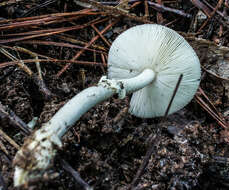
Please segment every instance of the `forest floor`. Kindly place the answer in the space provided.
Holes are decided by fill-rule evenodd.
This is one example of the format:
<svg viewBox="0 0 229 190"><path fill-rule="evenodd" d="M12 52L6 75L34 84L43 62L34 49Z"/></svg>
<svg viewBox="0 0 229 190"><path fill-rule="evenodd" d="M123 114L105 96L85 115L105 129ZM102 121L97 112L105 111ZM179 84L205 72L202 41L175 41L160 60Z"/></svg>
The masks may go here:
<svg viewBox="0 0 229 190"><path fill-rule="evenodd" d="M96 190L120 189L179 189L183 190L198 189L229 189L229 133L228 129L229 111L229 5L227 0L167 0L159 0L149 1L145 0L113 1L81 1L39 0L33 1L15 0L5 0L0 2L0 148L0 190L14 189L13 184L14 167L13 160L16 153L28 135L27 123L38 117L37 128L50 119L58 109L76 94L86 88L97 84L102 75L107 73L107 57L110 46L116 37L124 31L133 26L146 23L155 23L164 25L177 31L187 39L199 56L202 68L202 74L200 87L195 97L185 108L165 118L142 119L131 115L127 112L131 96L121 100L116 97L111 98L96 106L86 113L63 138L63 146L56 157L52 168L45 173L43 177L20 189L82 189L72 173L77 171L85 182ZM141 173L137 172L143 162L147 162ZM146 154L149 149L151 153L147 160ZM40 76L38 67L42 70Z"/></svg>

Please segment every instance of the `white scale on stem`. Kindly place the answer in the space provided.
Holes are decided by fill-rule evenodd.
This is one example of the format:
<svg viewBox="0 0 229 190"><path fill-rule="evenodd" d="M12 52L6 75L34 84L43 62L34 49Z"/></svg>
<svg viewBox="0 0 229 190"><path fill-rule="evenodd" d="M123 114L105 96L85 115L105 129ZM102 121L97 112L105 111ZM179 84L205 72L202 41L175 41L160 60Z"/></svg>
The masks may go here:
<svg viewBox="0 0 229 190"><path fill-rule="evenodd" d="M110 49L108 57L108 78L102 77L97 86L91 87L84 90L69 101L45 124L25 141L25 143L15 156L14 162L15 168L14 185L18 186L28 182L30 180L41 176L51 165L57 149L62 147L61 138L68 130L84 113L97 104L109 98L115 94L119 94L119 98L124 98L126 94L133 93L129 111L133 115L144 118L150 118L164 115L179 77L182 73L183 77L169 112L170 114L184 107L193 97L199 85L201 72L199 60L196 54L190 45L176 32L164 26L146 24L134 27L121 34L113 43Z"/></svg>

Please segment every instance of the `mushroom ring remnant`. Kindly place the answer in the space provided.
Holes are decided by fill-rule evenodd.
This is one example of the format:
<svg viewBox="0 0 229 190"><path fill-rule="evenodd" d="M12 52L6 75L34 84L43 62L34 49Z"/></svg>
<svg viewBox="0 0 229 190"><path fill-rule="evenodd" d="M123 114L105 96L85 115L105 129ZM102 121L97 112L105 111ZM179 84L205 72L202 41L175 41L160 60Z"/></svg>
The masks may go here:
<svg viewBox="0 0 229 190"><path fill-rule="evenodd" d="M14 178L14 185L18 186L26 183L30 180L42 176L50 166L56 153L57 149L62 147L61 139L80 117L92 107L116 94L122 99L126 94L133 93L130 105L130 113L140 117L146 118L164 115L179 77L182 73L183 77L169 112L170 114L184 107L193 97L199 85L201 72L198 58L191 46L181 36L171 29L158 25L149 25L147 24L134 27L119 35L112 45L109 52L108 59L108 78L102 77L97 86L90 87L84 90L75 96L64 105L47 123L43 124L41 128L34 132L24 143L22 147L17 153L14 160L15 169Z"/></svg>
<svg viewBox="0 0 229 190"><path fill-rule="evenodd" d="M184 107L194 96L199 85L201 73L199 60L195 52L185 39L176 32L175 31L163 26L154 24L145 24L132 27L124 32L113 42L108 55L108 78L113 79L118 79L131 78L136 76L146 69L151 69L155 72L156 76L153 82L149 85L138 91L133 93L130 105L130 113L136 116L144 118L150 118L158 116L163 116L165 113L177 82L180 75L184 74L178 90L170 108L169 113L170 114Z"/></svg>

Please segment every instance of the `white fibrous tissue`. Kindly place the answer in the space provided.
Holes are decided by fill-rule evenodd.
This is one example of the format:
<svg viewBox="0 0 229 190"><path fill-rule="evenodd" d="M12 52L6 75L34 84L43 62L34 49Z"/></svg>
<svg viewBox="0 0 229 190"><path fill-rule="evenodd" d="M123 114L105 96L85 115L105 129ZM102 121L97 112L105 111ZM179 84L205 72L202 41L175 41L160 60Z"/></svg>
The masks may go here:
<svg viewBox="0 0 229 190"><path fill-rule="evenodd" d="M108 88L114 90L118 95L120 99L122 99L126 97L126 91L123 87L122 89L122 85L120 81L113 80L109 79L107 79L107 76L102 76L98 84L99 85L105 87L103 88Z"/></svg>

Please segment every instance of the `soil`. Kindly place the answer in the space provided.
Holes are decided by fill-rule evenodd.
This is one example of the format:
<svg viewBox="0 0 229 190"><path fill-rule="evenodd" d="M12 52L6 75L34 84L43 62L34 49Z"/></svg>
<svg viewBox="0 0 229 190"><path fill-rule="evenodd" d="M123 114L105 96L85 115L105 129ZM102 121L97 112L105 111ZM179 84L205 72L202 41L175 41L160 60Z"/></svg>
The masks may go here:
<svg viewBox="0 0 229 190"><path fill-rule="evenodd" d="M153 147L153 152L144 171L132 189L179 189L183 190L212 189L229 189L229 160L228 131L221 126L194 98L185 108L165 118L140 119L131 115L127 112L131 95L122 100L114 97L94 107L84 115L64 137L63 141L64 147L59 151L52 168L44 174L43 178L21 189L82 189L71 174L66 171L61 164L61 160L65 160L74 170L78 171L83 180L96 190L121 189L127 189L134 178L149 148ZM103 65L86 65L73 63L60 77L55 76L66 63L42 62L41 66L44 83L51 92L51 97L46 97L39 88L33 78L15 64L0 68L0 102L12 110L20 119L26 123L30 122L34 117L38 117L37 129L50 119L58 109L76 94L90 86L96 85L99 80L106 72L107 68ZM204 28L198 32L204 21L196 18L200 9L189 1L164 1L165 6L191 14L191 19L172 12L158 12L162 9L149 7L149 17L145 17L151 22L163 24L175 30L188 34L192 33L197 38L202 38L221 46L228 46L228 29L218 20L222 18L217 13L213 15ZM46 1L21 1L0 7L0 22L5 19L14 19L58 13L77 11L85 9L70 0L68 1L58 1L39 7ZM204 71L202 75L201 87L225 120L229 122L229 98L227 89L228 81ZM24 60L31 58L28 54L15 51L4 46L12 47L19 46L42 55L63 60L69 60L76 55L79 49L62 46L43 45L38 43L27 44L22 41L2 44L1 48L5 48L14 56ZM0 162L0 190L13 189L13 177L14 167L12 163L17 150L4 137L0 135ZM87 15L76 20L46 25L36 25L23 28L15 28L3 31L1 39L14 39L9 35L41 29L51 29L84 24L97 18L108 18L108 21L95 25L101 32L112 20L111 15ZM80 30L75 30L59 34L35 38L34 40L52 41L69 43L60 38L67 37L88 43L97 34L92 27L86 27ZM10 119L0 112L0 129L21 146L27 136ZM120 21L103 35L110 44L123 31L133 26L141 23L123 16ZM77 60L103 63L100 53L85 51ZM105 59L110 48L100 37L94 44L93 49L103 52ZM139 3L136 7L129 9L130 13L140 17L145 15L144 3ZM37 70L34 62L25 64L37 75ZM228 13L228 7L224 4L217 11ZM209 0L200 2L208 3L214 8L218 4L214 1ZM12 61L1 53L1 63ZM6 147L6 152L1 148ZM116 1L108 1L112 4ZM213 59L212 64L216 64Z"/></svg>

